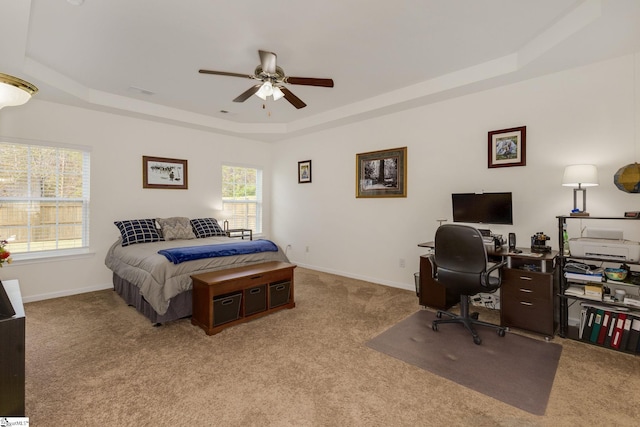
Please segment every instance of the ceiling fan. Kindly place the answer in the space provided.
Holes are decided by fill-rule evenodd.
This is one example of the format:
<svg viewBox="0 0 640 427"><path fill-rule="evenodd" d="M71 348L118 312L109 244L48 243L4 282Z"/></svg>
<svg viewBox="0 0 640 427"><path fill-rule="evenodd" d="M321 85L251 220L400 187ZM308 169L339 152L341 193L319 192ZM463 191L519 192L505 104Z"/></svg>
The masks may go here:
<svg viewBox="0 0 640 427"><path fill-rule="evenodd" d="M250 98L254 94L266 101L268 96L272 96L275 101L283 97L298 109L303 108L307 105L282 84L291 84L326 87L334 87L333 79L319 78L294 77L286 76L283 69L276 65L277 55L271 52L259 50L259 54L261 63L256 68L253 75L200 69L198 73L248 78L262 82L250 88L241 94L232 101L237 102L243 102Z"/></svg>

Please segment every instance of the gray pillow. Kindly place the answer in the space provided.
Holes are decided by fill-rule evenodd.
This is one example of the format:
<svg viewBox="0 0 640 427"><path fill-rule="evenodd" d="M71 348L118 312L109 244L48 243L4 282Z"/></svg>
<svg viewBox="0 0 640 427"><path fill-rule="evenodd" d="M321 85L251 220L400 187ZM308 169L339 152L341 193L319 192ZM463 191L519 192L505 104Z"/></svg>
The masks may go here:
<svg viewBox="0 0 640 427"><path fill-rule="evenodd" d="M192 239L196 238L191 225L190 219L186 217L172 217L170 218L158 218L157 221L162 231L163 236L165 240Z"/></svg>

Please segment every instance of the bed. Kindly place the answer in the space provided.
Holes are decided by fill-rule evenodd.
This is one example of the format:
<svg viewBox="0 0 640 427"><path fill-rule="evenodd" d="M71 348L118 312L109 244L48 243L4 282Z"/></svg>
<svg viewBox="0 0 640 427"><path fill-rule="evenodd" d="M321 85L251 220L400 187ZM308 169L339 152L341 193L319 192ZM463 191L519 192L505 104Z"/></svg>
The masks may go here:
<svg viewBox="0 0 640 427"><path fill-rule="evenodd" d="M182 238L173 238L166 240L169 228L157 228L157 219L120 221L116 223L121 232L121 237L111 245L105 258L105 264L113 273L113 289L129 304L155 324L163 323L190 316L192 312L191 290L192 284L190 276L194 274L273 261L289 262L281 248L267 240L250 241L227 237L221 229L216 229L214 236L209 233L198 233L196 227L193 228L196 237ZM171 251L185 251L199 254L197 259L183 260L168 256ZM267 250L245 249L273 246ZM216 255L209 257L208 252L212 252ZM240 248L231 251L225 248ZM167 251L166 256L158 252ZM132 233L137 236L132 239Z"/></svg>

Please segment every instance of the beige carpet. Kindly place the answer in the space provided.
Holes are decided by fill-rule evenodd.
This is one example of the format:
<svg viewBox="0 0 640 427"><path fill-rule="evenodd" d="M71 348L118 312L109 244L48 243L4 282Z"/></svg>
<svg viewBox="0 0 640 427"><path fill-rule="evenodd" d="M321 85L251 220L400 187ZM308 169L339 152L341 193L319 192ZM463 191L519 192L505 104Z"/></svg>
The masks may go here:
<svg viewBox="0 0 640 427"><path fill-rule="evenodd" d="M511 405L537 415L544 415L553 383L562 348L559 344L534 339L514 333L508 333L500 338L495 330L480 326L476 328L482 340L482 345L476 345L467 329L462 324L442 324L437 332L432 331L432 322L437 319L435 313L425 310L420 310L367 342L367 346Z"/></svg>
<svg viewBox="0 0 640 427"><path fill-rule="evenodd" d="M27 413L33 426L340 426L421 426L426 425L481 426L636 425L640 416L640 357L609 351L580 342L556 339L564 347L545 416L536 416L369 348L364 344L419 309L415 293L299 268L295 271L297 307L225 330L211 337L185 319L156 328L110 290L26 304L27 326Z"/></svg>

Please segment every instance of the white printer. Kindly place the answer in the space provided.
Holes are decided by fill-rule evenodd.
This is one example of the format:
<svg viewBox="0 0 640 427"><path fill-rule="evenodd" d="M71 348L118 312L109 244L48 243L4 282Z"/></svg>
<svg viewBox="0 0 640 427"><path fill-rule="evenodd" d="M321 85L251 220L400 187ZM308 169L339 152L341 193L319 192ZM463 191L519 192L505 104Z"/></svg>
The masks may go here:
<svg viewBox="0 0 640 427"><path fill-rule="evenodd" d="M587 237L575 238L569 239L569 246L571 255L578 257L593 257L607 259L614 261L629 262L638 262L640 259L640 242L628 240L622 238L622 231L617 230L595 229L586 229L586 233Z"/></svg>

